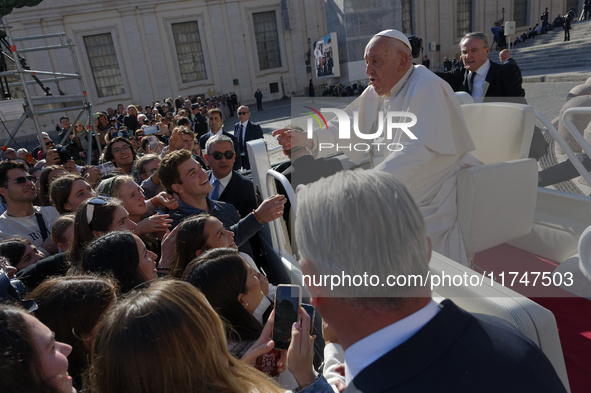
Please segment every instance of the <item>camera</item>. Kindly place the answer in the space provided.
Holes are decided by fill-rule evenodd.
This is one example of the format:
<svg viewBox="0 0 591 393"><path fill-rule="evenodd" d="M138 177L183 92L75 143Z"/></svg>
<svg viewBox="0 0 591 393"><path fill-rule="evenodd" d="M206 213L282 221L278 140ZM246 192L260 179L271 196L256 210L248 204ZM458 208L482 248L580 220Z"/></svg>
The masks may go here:
<svg viewBox="0 0 591 393"><path fill-rule="evenodd" d="M73 144L70 144L66 146L60 145L55 145L55 149L58 154L60 158L58 165L64 165L67 161L72 160L77 160L81 159L81 158L77 149Z"/></svg>

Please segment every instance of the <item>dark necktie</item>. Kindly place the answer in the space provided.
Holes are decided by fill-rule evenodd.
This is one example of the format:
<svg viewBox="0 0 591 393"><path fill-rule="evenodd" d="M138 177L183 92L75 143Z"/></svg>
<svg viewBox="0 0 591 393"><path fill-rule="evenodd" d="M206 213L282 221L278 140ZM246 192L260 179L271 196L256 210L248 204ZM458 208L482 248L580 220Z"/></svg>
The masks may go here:
<svg viewBox="0 0 591 393"><path fill-rule="evenodd" d="M476 77L476 72L469 72L469 75L468 86L467 86L469 94L472 95L474 83L475 75Z"/></svg>
<svg viewBox="0 0 591 393"><path fill-rule="evenodd" d="M240 129L239 140L239 146L241 150L241 152L246 152L244 139L243 135L243 131L244 127L241 123ZM240 153L243 154L245 153Z"/></svg>

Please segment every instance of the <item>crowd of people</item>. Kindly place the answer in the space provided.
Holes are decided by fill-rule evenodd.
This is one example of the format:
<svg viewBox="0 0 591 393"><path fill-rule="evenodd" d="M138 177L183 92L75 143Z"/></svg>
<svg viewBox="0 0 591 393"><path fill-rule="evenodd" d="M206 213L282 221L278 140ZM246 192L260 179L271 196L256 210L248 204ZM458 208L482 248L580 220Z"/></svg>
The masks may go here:
<svg viewBox="0 0 591 393"><path fill-rule="evenodd" d="M270 264L258 234L265 224L284 217L286 198L278 193L260 202L252 182L238 171L248 163L245 142L263 137L259 126L249 121L250 109L244 105L233 107L239 117L232 134L223 131L224 110L216 105L179 98L171 111L130 106L95 114L93 128L72 136L70 145L87 138L85 151L95 160L93 141L97 141L97 166L81 166L73 156L65 156L46 134L36 163L12 158L0 162L0 193L6 208L0 218L0 305L0 375L3 391L12 392L277 392L289 389L308 393L342 391L474 391L487 381L487 391L564 391L561 381L540 349L498 320L470 315L448 300L436 305L428 287L342 287L334 292L324 285L309 285L311 303L323 318L324 368L316 368L311 314L299 308L287 350L275 350L271 334L278 308L273 297L282 283L267 279L264 271ZM466 91L476 98L512 97L516 101L525 100L520 78L511 64L490 65L488 40L483 33L466 34L460 44L464 69L436 74L412 63L411 46L405 35L393 29L377 33L366 46L365 59L371 85L345 111L359 111L361 127L371 130L380 106L417 115L416 139L402 137L403 151L372 151L369 170L341 171L305 186L298 194L298 217L293 230L301 255L300 267L305 276L351 273L426 275L432 249L465 263L466 257L457 217L455 177L462 168L481 164L471 155L473 145L453 90ZM304 130L290 127L272 132L294 161L292 169L303 170L303 150L319 159L313 170L329 167L329 152L318 150L321 143L335 140L337 129L332 124L308 139ZM368 155L349 150L350 158L359 162ZM62 139L69 139L65 118Z"/></svg>
<svg viewBox="0 0 591 393"><path fill-rule="evenodd" d="M93 128L77 122L68 135L71 125L67 117L62 117L59 139L70 142L56 145L47 132L34 152L12 155L9 149L0 163L0 195L3 203L0 221L0 250L3 297L34 300L39 307L33 317L17 307L3 305L0 312L0 344L4 350L10 342L22 341L0 360L0 373L4 382L12 367L28 366L32 374L22 373L3 385L11 391L69 391L73 388L109 391L98 378L90 382L91 354L100 321L121 297L145 287L144 294L162 284L159 294L169 291L175 296L184 291L180 302L186 306L193 296L195 309L208 310L208 337L217 337L219 344L203 362L226 362L228 369L223 375L229 379L223 382L212 375L209 382L196 373L188 391L214 390L221 383L236 392L247 386L256 386L261 391L275 391L315 385L312 391L332 391L325 379L318 382L312 363L309 330L310 320L305 317L295 332L302 344L289 353L289 368L284 358L277 359L279 374L276 382L255 371L252 366L273 347L269 342L275 286L269 282L262 269L265 261L257 236L263 225L284 215L285 198L278 194L258 203L252 181L237 171L249 166L244 143L262 137L261 127L249 121L251 111L228 96L204 100L198 97L165 101L164 105L119 107L95 114ZM238 116L234 135L223 131L223 122L234 115ZM212 281L200 279L202 266L207 275L219 272L213 291L205 287ZM10 291L15 279L24 287L21 297ZM185 350L198 348L184 346L189 337L177 341ZM44 364L48 356L60 364ZM197 330L190 324L186 327L195 335ZM195 345L208 345L195 337ZM92 165L85 165L90 153ZM102 359L97 350L93 359ZM166 304L165 313L174 311Z"/></svg>

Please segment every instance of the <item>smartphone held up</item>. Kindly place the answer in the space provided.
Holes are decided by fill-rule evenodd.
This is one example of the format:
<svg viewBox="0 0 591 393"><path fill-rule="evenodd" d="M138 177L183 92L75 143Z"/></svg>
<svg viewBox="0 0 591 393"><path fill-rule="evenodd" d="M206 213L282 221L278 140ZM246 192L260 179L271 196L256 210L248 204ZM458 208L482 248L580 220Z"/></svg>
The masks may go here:
<svg viewBox="0 0 591 393"><path fill-rule="evenodd" d="M276 291L274 309L274 319L272 336L276 349L287 350L291 340L291 333L292 327L295 322L299 322L299 312L301 305L301 300L302 294L301 287L296 285L286 285L282 284L277 286Z"/></svg>

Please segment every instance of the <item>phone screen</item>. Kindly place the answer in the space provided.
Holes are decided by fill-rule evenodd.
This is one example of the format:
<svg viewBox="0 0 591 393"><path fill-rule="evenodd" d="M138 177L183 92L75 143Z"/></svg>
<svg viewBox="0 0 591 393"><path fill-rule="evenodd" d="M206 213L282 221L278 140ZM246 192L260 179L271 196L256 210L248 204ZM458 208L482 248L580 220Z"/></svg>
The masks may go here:
<svg viewBox="0 0 591 393"><path fill-rule="evenodd" d="M276 291L274 308L275 312L273 328L273 339L275 343L275 348L287 350L291 339L291 332L293 324L298 321L299 311L301 303L301 287L294 285L278 285Z"/></svg>

